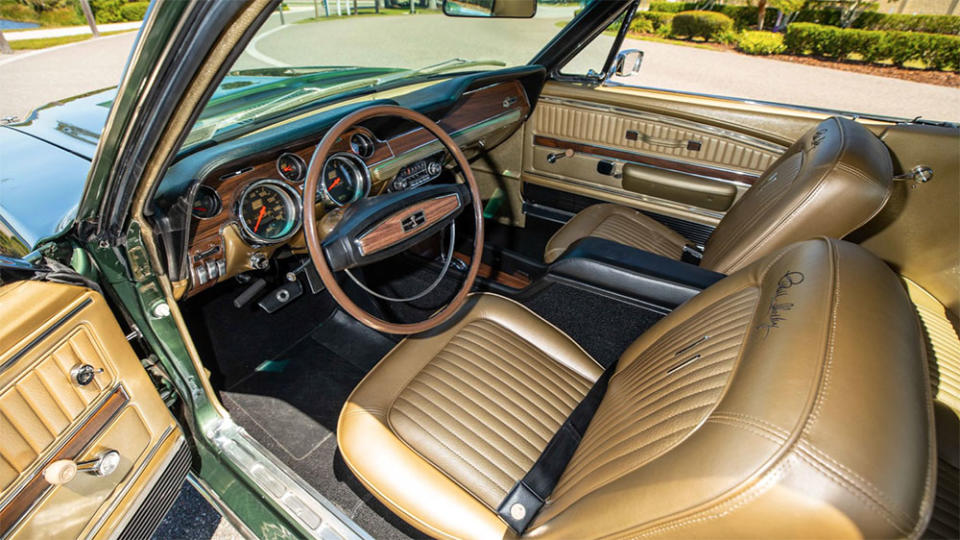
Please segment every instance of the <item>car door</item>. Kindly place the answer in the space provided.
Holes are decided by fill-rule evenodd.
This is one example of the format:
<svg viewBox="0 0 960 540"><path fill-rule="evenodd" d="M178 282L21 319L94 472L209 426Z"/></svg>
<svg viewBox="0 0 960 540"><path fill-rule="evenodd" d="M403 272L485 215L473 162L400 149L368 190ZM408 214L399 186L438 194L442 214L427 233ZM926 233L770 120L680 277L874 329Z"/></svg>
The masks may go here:
<svg viewBox="0 0 960 540"><path fill-rule="evenodd" d="M0 537L5 538L143 538L150 534L176 497L190 467L191 455L183 433L165 404L102 295L98 291L67 284L25 280L0 285L0 440Z"/></svg>

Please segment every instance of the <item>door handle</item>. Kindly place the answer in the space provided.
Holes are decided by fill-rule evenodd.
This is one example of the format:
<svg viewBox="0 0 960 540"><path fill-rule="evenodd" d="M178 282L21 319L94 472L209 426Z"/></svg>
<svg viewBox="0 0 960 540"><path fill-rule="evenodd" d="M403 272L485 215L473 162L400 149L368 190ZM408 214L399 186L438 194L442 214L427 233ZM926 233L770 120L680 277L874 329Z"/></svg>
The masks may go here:
<svg viewBox="0 0 960 540"><path fill-rule="evenodd" d="M68 483L75 478L78 472L83 472L100 477L110 475L118 468L120 461L120 454L115 450L108 450L92 460L77 462L67 459L55 461L46 466L43 472L44 480L53 485L60 485Z"/></svg>

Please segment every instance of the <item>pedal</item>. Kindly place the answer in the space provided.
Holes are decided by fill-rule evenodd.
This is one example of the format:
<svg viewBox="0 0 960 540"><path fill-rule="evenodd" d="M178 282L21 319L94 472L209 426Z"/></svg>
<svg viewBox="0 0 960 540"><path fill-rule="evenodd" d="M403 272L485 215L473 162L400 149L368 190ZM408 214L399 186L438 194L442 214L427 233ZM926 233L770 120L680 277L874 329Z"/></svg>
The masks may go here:
<svg viewBox="0 0 960 540"><path fill-rule="evenodd" d="M274 313L302 295L303 289L298 281L292 281L284 284L268 294L258 302L258 306L268 313Z"/></svg>
<svg viewBox="0 0 960 540"><path fill-rule="evenodd" d="M239 295L234 299L233 304L235 308L240 309L246 305L266 287L266 281L261 278L256 280Z"/></svg>

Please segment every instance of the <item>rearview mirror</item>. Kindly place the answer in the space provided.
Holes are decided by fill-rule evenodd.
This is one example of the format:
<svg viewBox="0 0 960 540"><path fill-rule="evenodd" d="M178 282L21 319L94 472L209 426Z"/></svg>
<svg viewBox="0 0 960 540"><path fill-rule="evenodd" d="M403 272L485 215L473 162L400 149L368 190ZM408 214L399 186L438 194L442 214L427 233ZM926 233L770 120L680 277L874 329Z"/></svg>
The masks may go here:
<svg viewBox="0 0 960 540"><path fill-rule="evenodd" d="M619 52L616 57L610 68L607 79L609 79L614 76L623 77L629 77L634 75L639 72L642 62L644 54L642 51L635 49L628 49Z"/></svg>
<svg viewBox="0 0 960 540"><path fill-rule="evenodd" d="M537 0L444 0L442 8L445 15L456 17L486 17L509 18L529 18L535 15L537 8Z"/></svg>

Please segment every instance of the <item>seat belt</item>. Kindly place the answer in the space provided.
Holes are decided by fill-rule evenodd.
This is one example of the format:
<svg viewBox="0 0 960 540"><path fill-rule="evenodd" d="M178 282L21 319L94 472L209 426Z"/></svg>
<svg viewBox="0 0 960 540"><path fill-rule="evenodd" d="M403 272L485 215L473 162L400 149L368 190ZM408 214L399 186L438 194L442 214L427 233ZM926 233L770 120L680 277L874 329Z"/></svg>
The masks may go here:
<svg viewBox="0 0 960 540"><path fill-rule="evenodd" d="M609 380L616 368L617 363L615 360L601 375L554 435L529 471L514 486L497 508L497 513L518 535L522 534L545 503L575 452L589 424L605 394Z"/></svg>

